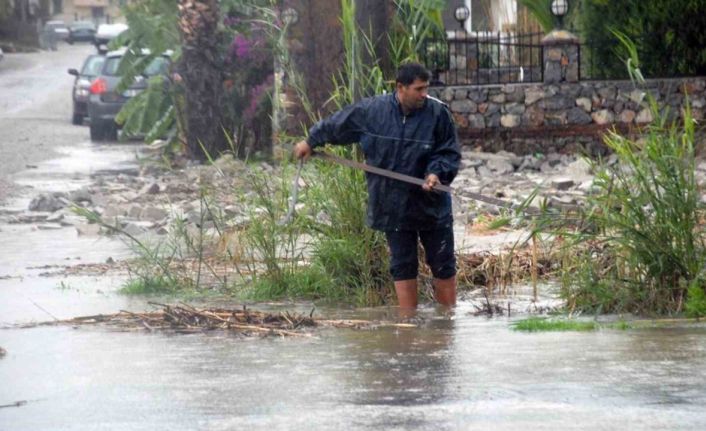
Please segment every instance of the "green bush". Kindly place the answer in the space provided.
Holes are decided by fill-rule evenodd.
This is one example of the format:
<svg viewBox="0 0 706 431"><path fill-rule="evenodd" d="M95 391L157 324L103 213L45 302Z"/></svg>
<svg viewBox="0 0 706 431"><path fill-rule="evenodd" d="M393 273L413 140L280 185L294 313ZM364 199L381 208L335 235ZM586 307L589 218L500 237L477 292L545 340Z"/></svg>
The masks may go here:
<svg viewBox="0 0 706 431"><path fill-rule="evenodd" d="M696 286L703 291L703 276L706 251L702 221L706 218L694 172L694 122L687 107L683 126L667 123L666 118L658 113L656 105L652 102L653 115L656 119L644 136L636 140L612 133L606 137L605 142L618 158L618 163L610 166L593 166L597 173L594 182L598 192L587 199L580 230L571 232L566 230L561 233L573 239L569 244L582 250L573 267L567 267L573 273L566 278L562 292L570 304L580 309L601 312L631 312L651 314L668 314L682 311L683 301L687 295L686 286Z"/></svg>
<svg viewBox="0 0 706 431"><path fill-rule="evenodd" d="M611 30L616 30L626 35L636 43L645 76L697 75L706 73L706 6L706 0L626 0L622 1L600 0L582 0L578 6L578 29L584 41L590 43L591 49L585 54L592 56L592 61L596 68L592 76L609 78L624 77L625 70L621 60L624 56L616 46L617 41Z"/></svg>

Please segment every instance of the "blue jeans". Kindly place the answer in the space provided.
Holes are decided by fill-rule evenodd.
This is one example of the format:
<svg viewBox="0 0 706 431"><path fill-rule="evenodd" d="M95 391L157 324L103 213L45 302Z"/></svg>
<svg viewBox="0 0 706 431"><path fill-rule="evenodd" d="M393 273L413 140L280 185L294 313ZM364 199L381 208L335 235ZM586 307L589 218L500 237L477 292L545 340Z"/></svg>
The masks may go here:
<svg viewBox="0 0 706 431"><path fill-rule="evenodd" d="M448 279L456 275L454 247L454 235L452 226L448 225L434 230L406 231L389 231L385 232L391 254L390 271L394 281L416 279L418 274L418 240L420 240L425 252L427 262L435 279Z"/></svg>

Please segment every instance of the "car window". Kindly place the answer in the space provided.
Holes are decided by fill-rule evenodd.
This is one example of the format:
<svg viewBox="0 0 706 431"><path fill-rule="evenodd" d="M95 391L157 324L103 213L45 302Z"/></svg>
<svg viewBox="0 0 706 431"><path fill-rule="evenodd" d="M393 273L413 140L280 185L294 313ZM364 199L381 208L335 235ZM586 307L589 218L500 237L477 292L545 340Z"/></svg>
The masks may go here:
<svg viewBox="0 0 706 431"><path fill-rule="evenodd" d="M102 56L92 56L87 58L85 62L81 71L81 75L88 75L95 76L99 74L106 58Z"/></svg>
<svg viewBox="0 0 706 431"><path fill-rule="evenodd" d="M93 24L89 22L77 22L71 25L71 29L87 29L94 30L95 28Z"/></svg>
<svg viewBox="0 0 706 431"><path fill-rule="evenodd" d="M170 61L164 57L156 57L147 67L144 72L145 75L151 76L166 72ZM119 75L118 70L119 64L122 57L109 57L106 61L103 71L104 75L115 76Z"/></svg>
<svg viewBox="0 0 706 431"><path fill-rule="evenodd" d="M145 70L145 74L149 76L157 75L166 73L169 63L168 59L164 57L156 57Z"/></svg>
<svg viewBox="0 0 706 431"><path fill-rule="evenodd" d="M61 23L54 23L48 22L46 25L47 28L58 29L65 29L67 28L65 24Z"/></svg>

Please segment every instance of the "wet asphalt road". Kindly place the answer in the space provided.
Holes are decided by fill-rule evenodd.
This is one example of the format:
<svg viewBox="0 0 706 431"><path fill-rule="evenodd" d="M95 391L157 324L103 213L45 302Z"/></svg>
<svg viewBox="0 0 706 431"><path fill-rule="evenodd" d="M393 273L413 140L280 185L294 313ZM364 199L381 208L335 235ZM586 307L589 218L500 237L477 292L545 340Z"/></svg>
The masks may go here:
<svg viewBox="0 0 706 431"><path fill-rule="evenodd" d="M57 147L74 145L88 140L88 126L75 126L71 124L72 105L71 93L74 77L66 72L70 68L80 68L84 58L96 50L93 46L85 44L60 44L59 50L28 53L5 54L5 58L0 63L0 202L4 201L11 195L17 195L18 189L12 183L10 176L20 171L33 168L38 162L57 157Z"/></svg>

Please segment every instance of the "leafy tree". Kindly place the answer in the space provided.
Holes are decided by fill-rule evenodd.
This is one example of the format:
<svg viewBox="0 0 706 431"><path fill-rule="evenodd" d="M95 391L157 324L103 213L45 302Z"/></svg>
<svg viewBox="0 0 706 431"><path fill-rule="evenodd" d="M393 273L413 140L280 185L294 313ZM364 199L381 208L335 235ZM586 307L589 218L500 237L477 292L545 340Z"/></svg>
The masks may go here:
<svg viewBox="0 0 706 431"><path fill-rule="evenodd" d="M641 62L641 68L645 76L697 75L706 73L706 12L706 0L627 0L623 1L595 0L581 0L580 5L579 25L583 38L591 44L594 63L599 64L605 77L621 76L624 71L621 52L616 51L615 47L620 46L612 30L623 34L635 42Z"/></svg>

